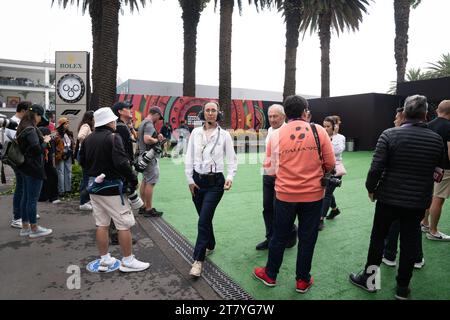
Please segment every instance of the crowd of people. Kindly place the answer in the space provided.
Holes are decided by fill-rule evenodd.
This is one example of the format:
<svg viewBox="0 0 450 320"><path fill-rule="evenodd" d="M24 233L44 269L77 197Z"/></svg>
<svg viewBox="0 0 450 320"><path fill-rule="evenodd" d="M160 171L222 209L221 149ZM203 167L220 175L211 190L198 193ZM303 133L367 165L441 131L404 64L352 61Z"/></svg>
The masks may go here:
<svg viewBox="0 0 450 320"><path fill-rule="evenodd" d="M96 239L100 257L100 271L106 271L118 262L109 252L109 244L119 243L123 254L120 266L122 272L136 272L148 269L151 264L137 260L133 253L131 228L135 223L133 208L146 218L162 217L163 213L154 207L153 194L160 175L159 162L161 157L170 157L169 150L174 131L169 123L164 123L160 133L155 129L164 118L160 107L153 106L137 129L132 122L132 103L124 102L85 113L75 136L69 129L69 119L60 117L56 125L46 119L44 108L27 102L20 102L13 120L20 123L16 131L10 130L6 133L8 140L16 139L25 155L25 163L14 170L16 179L11 226L20 229L20 235L35 238L51 235L52 230L37 224L37 200L57 203L72 190L72 165L76 160L82 167L79 209L92 211L97 229ZM427 124L428 103L424 96L410 96L397 111L393 128L384 131L379 138L366 181L368 196L376 205L367 261L363 270L348 276L351 283L369 292L375 292L378 288L372 281L381 263L395 267L398 241L400 235L400 255L395 298L408 299L413 268L420 269L425 265L421 233L425 232L428 239L438 241L450 241L450 237L437 229L444 202L450 195L450 100L443 101L438 108L438 117ZM263 193L262 214L266 231L264 240L256 245L256 250L268 250L267 265L254 268L253 275L267 286L275 286L285 250L297 246L296 291L305 294L314 283L311 268L318 236L325 227L325 221L334 219L341 214L334 193L347 173L342 159L347 139L340 133L341 117L334 115L325 117L321 126L313 122L308 100L295 95L286 98L283 104L272 105L268 110L269 128L266 140L266 155L263 167L262 189ZM175 158L185 149L185 173L194 206L198 214L197 236L189 275L200 278L206 257L214 252L216 245L213 223L215 211L225 192L231 189L238 167L232 136L218 125L223 117L218 102L208 101L198 115L203 124L190 132L184 123L178 129L178 143L172 154ZM143 173L140 186L135 169Z"/></svg>

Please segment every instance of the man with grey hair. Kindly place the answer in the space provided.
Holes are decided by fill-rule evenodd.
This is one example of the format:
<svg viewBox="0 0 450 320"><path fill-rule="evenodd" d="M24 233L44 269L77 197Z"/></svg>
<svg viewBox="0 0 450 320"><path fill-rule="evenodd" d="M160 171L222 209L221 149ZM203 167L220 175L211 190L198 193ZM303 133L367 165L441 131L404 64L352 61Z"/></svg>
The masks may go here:
<svg viewBox="0 0 450 320"><path fill-rule="evenodd" d="M412 277L417 249L417 244L420 238L420 222L431 202L435 168L440 164L444 150L442 140L440 136L428 128L426 123L427 105L426 97L417 95L406 98L404 109L405 121L401 126L385 130L379 138L371 166L367 176L366 185L371 202L377 201L367 260L364 270L356 274L350 274L349 279L351 283L369 292L376 292L379 286L371 281L378 279L375 276L382 261L384 245L384 241L391 225L394 221L398 220L400 224L400 257L395 298L401 300L407 300L410 292L409 284Z"/></svg>
<svg viewBox="0 0 450 320"><path fill-rule="evenodd" d="M266 239L256 246L256 250L268 250L268 245L273 233L274 215L275 185L275 176L267 175L264 169L263 178L263 215L266 232ZM277 130L285 125L286 116L282 105L278 104L272 104L268 110L268 116L270 125L266 139L266 147L270 138ZM286 246L287 248L291 248L296 245L297 237L297 229L294 223L290 239Z"/></svg>
<svg viewBox="0 0 450 320"><path fill-rule="evenodd" d="M427 232L426 236L429 240L444 241L450 241L450 236L438 231L437 227L445 200L450 197L450 100L444 100L439 105L437 111L438 117L429 123L428 122L428 127L442 137L444 145L445 153L440 167L444 170L444 175L442 181L439 183L435 183L434 188L434 193L432 203L429 212L425 216L422 222L422 231Z"/></svg>

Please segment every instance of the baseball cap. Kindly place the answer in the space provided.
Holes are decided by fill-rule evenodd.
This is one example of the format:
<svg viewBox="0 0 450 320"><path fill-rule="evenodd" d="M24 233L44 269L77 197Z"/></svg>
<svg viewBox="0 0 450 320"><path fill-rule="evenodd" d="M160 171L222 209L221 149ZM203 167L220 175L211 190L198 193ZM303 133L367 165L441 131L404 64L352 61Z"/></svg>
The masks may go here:
<svg viewBox="0 0 450 320"><path fill-rule="evenodd" d="M153 106L149 109L149 113L155 114L159 114L162 119L163 117L163 115L161 109L157 106Z"/></svg>
<svg viewBox="0 0 450 320"><path fill-rule="evenodd" d="M33 104L29 109L29 111L31 111L41 116L44 120L48 121L47 117L46 117L44 108L40 105L36 104Z"/></svg>
<svg viewBox="0 0 450 320"><path fill-rule="evenodd" d="M109 107L103 107L94 112L94 114L95 128L103 126L109 123L117 120L118 118Z"/></svg>
<svg viewBox="0 0 450 320"><path fill-rule="evenodd" d="M118 102L113 105L112 110L117 117L119 117L119 115L118 111L123 109L125 108L130 109L134 106L133 105L130 101L120 101L122 102Z"/></svg>

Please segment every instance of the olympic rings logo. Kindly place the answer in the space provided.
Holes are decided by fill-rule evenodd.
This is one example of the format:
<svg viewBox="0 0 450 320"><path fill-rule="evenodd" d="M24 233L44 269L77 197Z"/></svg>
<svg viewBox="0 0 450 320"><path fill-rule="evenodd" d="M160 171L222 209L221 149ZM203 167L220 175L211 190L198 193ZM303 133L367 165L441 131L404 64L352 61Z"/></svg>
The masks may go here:
<svg viewBox="0 0 450 320"><path fill-rule="evenodd" d="M81 88L80 87L78 84L74 84L73 87L68 86L70 85L64 84L62 89L66 92L69 97L72 98L75 96L75 93L79 92Z"/></svg>

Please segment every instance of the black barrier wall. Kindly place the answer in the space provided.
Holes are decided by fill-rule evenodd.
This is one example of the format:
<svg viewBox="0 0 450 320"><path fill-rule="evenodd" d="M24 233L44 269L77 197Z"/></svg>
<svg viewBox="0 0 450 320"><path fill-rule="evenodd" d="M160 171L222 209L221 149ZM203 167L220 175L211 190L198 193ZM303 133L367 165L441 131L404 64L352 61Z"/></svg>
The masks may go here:
<svg viewBox="0 0 450 320"><path fill-rule="evenodd" d="M396 108L402 106L404 99L398 96L372 93L366 94L347 96L316 99L310 99L309 102L311 107L312 117L312 121L321 125L324 118L330 115L338 115L342 118L341 133L348 139L354 139L355 143L355 150L364 151L371 151L375 149L376 143L380 134L388 128L393 127L393 122L396 112Z"/></svg>
<svg viewBox="0 0 450 320"><path fill-rule="evenodd" d="M405 97L412 95L418 94L426 96L429 102L437 105L443 100L450 99L450 77L444 77L444 78L416 81L402 83L398 84L397 94L400 96Z"/></svg>

